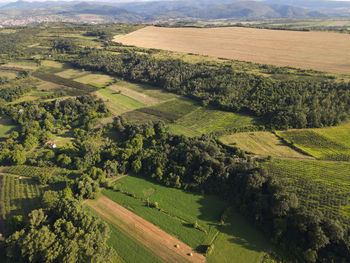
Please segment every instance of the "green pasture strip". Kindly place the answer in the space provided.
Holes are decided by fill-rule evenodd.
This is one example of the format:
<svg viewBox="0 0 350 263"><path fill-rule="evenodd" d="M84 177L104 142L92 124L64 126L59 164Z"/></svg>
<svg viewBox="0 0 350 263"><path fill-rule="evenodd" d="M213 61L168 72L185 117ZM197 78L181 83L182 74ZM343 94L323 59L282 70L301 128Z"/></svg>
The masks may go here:
<svg viewBox="0 0 350 263"><path fill-rule="evenodd" d="M98 92L106 97L131 109L136 109L144 107L145 105L140 102L133 99L124 95L118 93L110 89L106 88L107 89L102 89L98 91Z"/></svg>
<svg viewBox="0 0 350 263"><path fill-rule="evenodd" d="M108 225L110 229L110 237L108 243L117 253L119 258L121 258L122 262L129 263L135 262L154 263L161 263L162 261L151 252L145 248L140 244L136 241L130 237L120 229L119 230L118 226L104 219L103 219ZM96 216L99 217L96 212L94 212L92 208L86 207L90 212ZM121 261L117 259L115 263Z"/></svg>

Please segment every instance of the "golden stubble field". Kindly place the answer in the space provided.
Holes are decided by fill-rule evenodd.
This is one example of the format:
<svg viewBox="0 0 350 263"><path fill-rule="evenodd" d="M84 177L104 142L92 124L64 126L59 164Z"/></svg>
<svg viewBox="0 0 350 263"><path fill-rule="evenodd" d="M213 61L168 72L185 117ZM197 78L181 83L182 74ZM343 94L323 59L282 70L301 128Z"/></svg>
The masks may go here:
<svg viewBox="0 0 350 263"><path fill-rule="evenodd" d="M350 74L350 34L346 34L322 32L306 32L273 30L233 27L219 28L166 28L149 26L126 35L116 36L113 40L129 45L133 45L148 48L154 48L173 51L198 54L259 63L295 67L305 69L312 69L326 72Z"/></svg>

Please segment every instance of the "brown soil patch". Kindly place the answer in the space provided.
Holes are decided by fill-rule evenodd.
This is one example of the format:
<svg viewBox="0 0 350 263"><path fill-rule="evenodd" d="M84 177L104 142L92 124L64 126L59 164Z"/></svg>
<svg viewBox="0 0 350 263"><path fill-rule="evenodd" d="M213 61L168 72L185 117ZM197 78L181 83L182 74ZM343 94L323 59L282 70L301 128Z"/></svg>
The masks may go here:
<svg viewBox="0 0 350 263"><path fill-rule="evenodd" d="M124 95L136 100L148 106L154 105L160 102L158 99L151 97L147 95L121 86L115 85L111 86L108 87L108 88L114 91L119 92Z"/></svg>
<svg viewBox="0 0 350 263"><path fill-rule="evenodd" d="M193 262L198 263L207 262L203 255L196 252L190 247L142 218L138 216L106 197L102 196L97 200L90 200L85 203L94 210L101 216L115 225L148 249L165 262ZM179 248L174 247L178 243ZM189 256L188 253L192 253L192 256Z"/></svg>
<svg viewBox="0 0 350 263"><path fill-rule="evenodd" d="M203 29L195 28L173 28L147 27L126 35L114 37L114 41L129 45L134 45L149 48L155 48L167 50L213 56L267 64L272 64L282 66L289 66L306 69L311 69L328 72L341 73L350 74L350 54L349 50L350 40L350 34L345 34L322 32L303 32L259 29L235 27L219 28L207 28Z"/></svg>

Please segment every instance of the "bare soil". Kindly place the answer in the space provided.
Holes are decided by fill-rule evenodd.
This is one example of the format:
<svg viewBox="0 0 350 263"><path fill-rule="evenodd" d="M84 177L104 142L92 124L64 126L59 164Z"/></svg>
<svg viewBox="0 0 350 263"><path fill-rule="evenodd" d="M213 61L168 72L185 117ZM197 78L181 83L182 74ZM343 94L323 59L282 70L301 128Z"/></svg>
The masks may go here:
<svg viewBox="0 0 350 263"><path fill-rule="evenodd" d="M98 213L102 217L112 223L152 252L162 260L169 263L188 262L202 263L206 262L206 258L201 254L196 252L190 247L157 227L144 219L138 216L103 195L97 200L90 200L85 203ZM192 256L188 255L192 252ZM177 249L176 245L180 246Z"/></svg>
<svg viewBox="0 0 350 263"><path fill-rule="evenodd" d="M349 50L350 42L350 34L346 34L323 32L303 32L280 30L273 30L233 27L221 28L166 28L149 26L126 35L115 36L114 40L128 45L134 45L147 48L154 48L173 51L206 55L266 64L272 64L280 66L288 66L305 69L310 69L328 72L350 74L350 54Z"/></svg>

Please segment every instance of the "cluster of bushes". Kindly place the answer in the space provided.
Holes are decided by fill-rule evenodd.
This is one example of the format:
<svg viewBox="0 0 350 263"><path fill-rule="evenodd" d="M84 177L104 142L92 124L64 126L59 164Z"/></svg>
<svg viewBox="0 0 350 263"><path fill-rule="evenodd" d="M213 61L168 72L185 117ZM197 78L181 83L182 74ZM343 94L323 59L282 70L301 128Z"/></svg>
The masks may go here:
<svg viewBox="0 0 350 263"><path fill-rule="evenodd" d="M109 111L101 100L97 100L91 96L82 96L75 98L71 98L63 100L58 99L53 101L39 103L34 101L21 103L16 105L0 105L0 113L6 114L11 117L13 121L19 125L18 131L14 131L6 141L0 143L0 163L5 164L23 164L27 161L25 153L41 143L43 144L52 139L54 133L58 133L63 129L68 130L79 127L87 130L91 130L98 119L107 115ZM57 163L67 163L69 157L65 155L57 157ZM51 160L53 156L47 154L44 159ZM33 165L38 163L29 163Z"/></svg>
<svg viewBox="0 0 350 263"><path fill-rule="evenodd" d="M133 52L126 52L116 55L107 54L102 51L88 51L78 59L71 62L78 67L106 72L106 73L119 76L129 80L147 83L161 87L169 91L188 96L201 101L205 105L210 104L225 110L248 113L261 117L273 128L295 128L318 127L336 125L350 115L350 83L320 80L316 78L291 80L285 79L280 80L244 72L236 72L231 65L206 63L193 64L174 59L160 60L150 55L140 54Z"/></svg>
<svg viewBox="0 0 350 263"><path fill-rule="evenodd" d="M112 262L115 256L115 251L106 244L109 237L109 230L108 226L85 211L78 201L70 198L64 198L54 191L50 191L43 195L43 209L34 210L29 214L28 219L25 223L23 228L17 231L7 238L5 243L2 249L6 250L6 257L13 262L101 262Z"/></svg>

